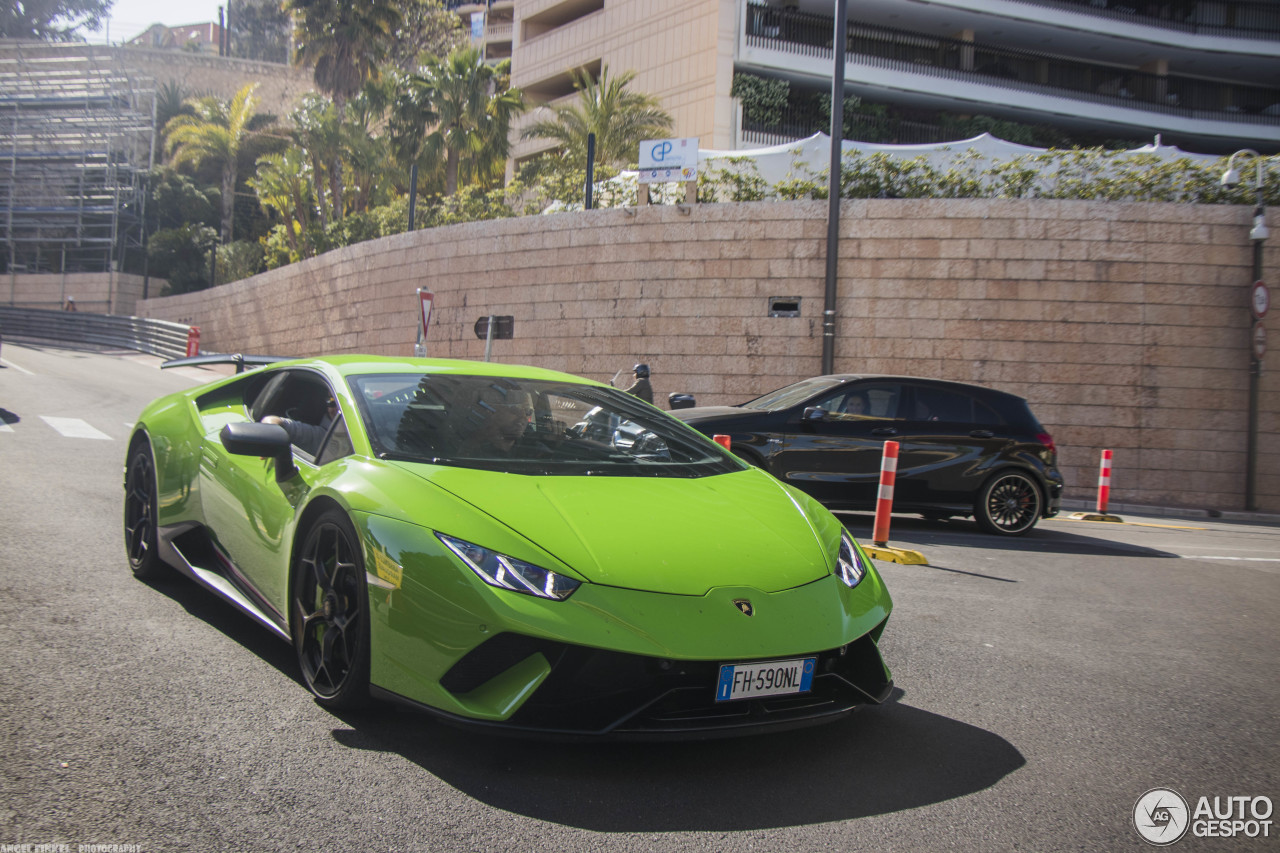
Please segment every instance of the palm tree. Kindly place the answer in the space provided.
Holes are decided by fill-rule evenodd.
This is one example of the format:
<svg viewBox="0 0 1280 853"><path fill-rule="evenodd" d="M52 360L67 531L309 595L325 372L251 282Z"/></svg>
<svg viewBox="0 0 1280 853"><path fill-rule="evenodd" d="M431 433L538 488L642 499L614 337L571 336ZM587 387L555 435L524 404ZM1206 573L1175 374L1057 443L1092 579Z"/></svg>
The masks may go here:
<svg viewBox="0 0 1280 853"><path fill-rule="evenodd" d="M483 62L478 49L466 47L453 50L443 59L429 56L421 74L409 75L406 93L398 100L397 149L403 153L418 153L432 159L443 157L445 161L445 193L450 196L456 194L460 171L473 179L491 175L495 161L505 161L510 120L525 109L521 91L509 87L509 60L492 67ZM403 140L417 133L423 133L421 146L405 145Z"/></svg>
<svg viewBox="0 0 1280 853"><path fill-rule="evenodd" d="M342 153L341 136L341 124L333 103L322 96L311 93L303 97L303 102L290 116L293 125L292 136L310 158L321 227L328 229L328 212L331 206L336 212L335 217L340 219L342 202L340 187L330 172L335 159L340 162ZM329 200L326 200L324 186L329 186Z"/></svg>
<svg viewBox="0 0 1280 853"><path fill-rule="evenodd" d="M222 214L221 231L223 244L232 240L235 186L237 181L237 163L241 148L252 131L251 125L257 116L255 110L258 100L254 94L258 84L250 83L241 88L228 103L211 95L200 98L191 103L193 114L181 114L171 119L165 126L166 146L174 166L189 164L197 167L208 161L220 166L222 182Z"/></svg>
<svg viewBox="0 0 1280 853"><path fill-rule="evenodd" d="M531 124L523 131L523 139L545 138L557 141L561 155L572 161L585 163L588 134L595 133L595 156L598 163L625 165L637 161L640 141L667 136L672 128L672 119L661 107L657 98L627 90L627 85L636 77L633 70L611 78L608 66L604 66L597 81L585 70L573 72L574 85L580 94L576 103L553 108L554 118L544 118Z"/></svg>
<svg viewBox="0 0 1280 853"><path fill-rule="evenodd" d="M258 159L256 176L245 181L255 192L264 211L275 210L281 215L289 244L297 258L306 258L314 254L309 232L315 201L306 153L297 146L292 146L281 153L268 155Z"/></svg>
<svg viewBox="0 0 1280 853"><path fill-rule="evenodd" d="M285 0L285 9L294 15L296 45L295 64L313 66L316 85L332 97L339 119L345 116L347 102L357 94L388 56L402 18L395 0ZM342 218L342 164L340 156L336 155L330 160L334 218Z"/></svg>

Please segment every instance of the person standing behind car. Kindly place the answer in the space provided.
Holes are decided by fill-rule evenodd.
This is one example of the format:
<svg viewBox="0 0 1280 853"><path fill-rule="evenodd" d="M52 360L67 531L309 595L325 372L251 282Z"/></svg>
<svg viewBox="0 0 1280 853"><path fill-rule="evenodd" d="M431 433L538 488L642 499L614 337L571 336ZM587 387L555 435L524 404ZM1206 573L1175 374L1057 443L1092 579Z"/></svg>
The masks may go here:
<svg viewBox="0 0 1280 853"><path fill-rule="evenodd" d="M648 365L644 364L636 364L634 368L635 382L624 391L637 397L651 404L653 403L653 395L651 386L649 381L650 371Z"/></svg>

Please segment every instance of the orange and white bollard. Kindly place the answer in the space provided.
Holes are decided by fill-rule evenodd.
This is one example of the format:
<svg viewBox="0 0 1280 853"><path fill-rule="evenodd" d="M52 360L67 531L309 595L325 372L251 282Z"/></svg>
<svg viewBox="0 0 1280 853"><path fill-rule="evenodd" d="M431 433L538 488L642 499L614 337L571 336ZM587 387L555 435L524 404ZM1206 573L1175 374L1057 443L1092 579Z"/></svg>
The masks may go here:
<svg viewBox="0 0 1280 853"><path fill-rule="evenodd" d="M186 347L186 357L194 357L199 355L199 347L200 331L198 327L191 326L189 328Z"/></svg>
<svg viewBox="0 0 1280 853"><path fill-rule="evenodd" d="M1112 449L1102 449L1098 483L1098 490L1096 506L1097 513L1106 515L1108 507L1112 464Z"/></svg>
<svg viewBox="0 0 1280 853"><path fill-rule="evenodd" d="M881 466L879 488L873 532L873 544L862 546L864 551L873 558L902 564L927 565L927 561L923 554L914 550L888 547L890 520L892 509L899 453L899 442L887 440L884 444Z"/></svg>
<svg viewBox="0 0 1280 853"><path fill-rule="evenodd" d="M1123 522L1123 518L1108 513L1108 507L1111 484L1112 460L1112 450L1104 448L1101 452L1101 457L1098 480L1098 488L1095 511L1085 511L1072 513L1070 518L1077 520L1109 522Z"/></svg>
<svg viewBox="0 0 1280 853"><path fill-rule="evenodd" d="M872 538L875 545L885 547L888 541L899 450L899 443L895 441L885 441L884 446L880 474L879 490Z"/></svg>

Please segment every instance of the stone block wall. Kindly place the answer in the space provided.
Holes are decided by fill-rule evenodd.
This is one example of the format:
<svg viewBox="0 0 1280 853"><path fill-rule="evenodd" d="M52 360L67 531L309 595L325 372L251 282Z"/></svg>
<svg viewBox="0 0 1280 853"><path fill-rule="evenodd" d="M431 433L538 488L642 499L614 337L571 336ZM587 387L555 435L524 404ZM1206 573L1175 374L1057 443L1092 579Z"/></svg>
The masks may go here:
<svg viewBox="0 0 1280 853"><path fill-rule="evenodd" d="M1071 499L1093 497L1100 449L1115 451L1112 501L1224 509L1243 508L1252 248L1247 237L1252 210L1238 207L1057 201L953 200L848 200L842 206L835 370L932 376L984 384L1023 395L1055 438ZM516 338L493 343L494 360L536 364L604 380L639 361L650 363L657 400L674 391L694 393L702 405L738 402L821 370L827 202L789 202L616 209L475 223L405 234L351 247L213 290L139 303L139 314L199 324L204 349L303 355L332 351L410 355L416 332L416 287L430 287L436 298L427 351L433 356L479 359L485 348L472 329L479 316L513 314ZM1257 500L1262 509L1280 510L1280 384L1263 364ZM770 296L799 298L800 317L768 317ZM1263 269L1276 269L1280 251L1266 251Z"/></svg>
<svg viewBox="0 0 1280 853"><path fill-rule="evenodd" d="M142 276L119 273L41 273L37 274L0 274L0 302L14 307L56 310L64 305L68 297L73 298L78 310L96 313L131 315L144 292L144 280ZM166 284L164 280L151 277L146 288L148 293L158 293Z"/></svg>

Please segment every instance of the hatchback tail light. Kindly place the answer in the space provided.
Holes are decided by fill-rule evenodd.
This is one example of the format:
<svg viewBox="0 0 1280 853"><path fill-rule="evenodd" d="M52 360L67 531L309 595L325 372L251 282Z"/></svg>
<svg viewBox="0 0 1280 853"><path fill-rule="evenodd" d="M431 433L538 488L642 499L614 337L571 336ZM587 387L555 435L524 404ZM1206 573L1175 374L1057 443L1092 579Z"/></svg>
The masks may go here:
<svg viewBox="0 0 1280 853"><path fill-rule="evenodd" d="M1047 433L1036 433L1036 439L1047 449L1049 453L1056 454L1056 447L1051 435Z"/></svg>

